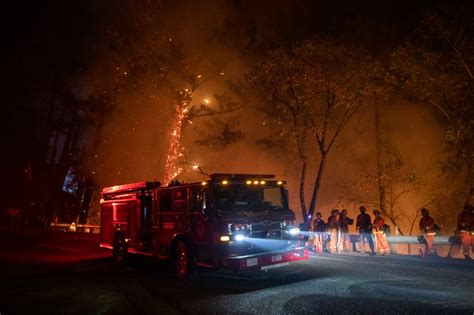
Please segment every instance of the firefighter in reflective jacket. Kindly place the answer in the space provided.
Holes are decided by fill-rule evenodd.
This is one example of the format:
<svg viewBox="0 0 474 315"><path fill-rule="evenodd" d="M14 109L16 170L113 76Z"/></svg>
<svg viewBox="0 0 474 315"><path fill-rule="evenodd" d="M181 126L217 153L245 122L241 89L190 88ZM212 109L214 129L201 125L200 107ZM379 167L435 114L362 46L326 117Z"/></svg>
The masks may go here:
<svg viewBox="0 0 474 315"><path fill-rule="evenodd" d="M374 235L375 244L375 248L376 252L378 252L383 255L388 254L390 254L390 249L384 230L385 226L385 222L379 210L375 209L374 208L373 213L375 217L372 226L372 231Z"/></svg>
<svg viewBox="0 0 474 315"><path fill-rule="evenodd" d="M339 242L341 243L342 251L347 251L349 247L347 246L350 242L349 233L349 225L352 225L354 221L353 219L348 217L347 214L347 209L343 209L339 217L338 224L340 232L339 234L340 238Z"/></svg>
<svg viewBox="0 0 474 315"><path fill-rule="evenodd" d="M317 211L315 220L313 222L313 230L314 234L313 243L313 248L316 253L322 253L323 251L325 240L325 233L326 225L323 219L322 220L322 215L319 211L318 213Z"/></svg>
<svg viewBox="0 0 474 315"><path fill-rule="evenodd" d="M466 259L470 259L469 252L470 247L474 249L474 207L469 205L465 205L462 212L458 215L457 222L459 233L460 231L460 236L463 248L463 252Z"/></svg>
<svg viewBox="0 0 474 315"><path fill-rule="evenodd" d="M436 229L435 227L436 225L434 220L430 215L429 217L429 212L427 209L423 208L421 211L422 217L419 222L419 226L420 230L423 234L424 239L426 243L426 253L431 254L434 252L433 249L433 244L435 237L436 233Z"/></svg>
<svg viewBox="0 0 474 315"><path fill-rule="evenodd" d="M331 211L331 215L328 217L327 228L329 232L330 236L330 238L329 249L331 253L335 253L337 251L338 233L338 220L339 210L335 209Z"/></svg>
<svg viewBox="0 0 474 315"><path fill-rule="evenodd" d="M364 206L360 206L360 213L357 217L356 224L356 230L358 230L360 237L360 251L364 253L365 251L365 242L368 242L370 250L371 255L375 255L373 240L371 234L371 220L370 215L366 213L366 209Z"/></svg>

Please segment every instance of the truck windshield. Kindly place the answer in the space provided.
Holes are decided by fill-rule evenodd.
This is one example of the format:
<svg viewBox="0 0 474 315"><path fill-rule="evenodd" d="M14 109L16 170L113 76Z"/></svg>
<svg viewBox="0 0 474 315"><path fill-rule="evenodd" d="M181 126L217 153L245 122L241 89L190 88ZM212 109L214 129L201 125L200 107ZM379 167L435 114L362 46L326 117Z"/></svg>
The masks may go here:
<svg viewBox="0 0 474 315"><path fill-rule="evenodd" d="M215 194L217 209L221 211L255 211L280 210L285 208L284 197L284 191L278 186L258 185L232 184L227 185L215 185Z"/></svg>

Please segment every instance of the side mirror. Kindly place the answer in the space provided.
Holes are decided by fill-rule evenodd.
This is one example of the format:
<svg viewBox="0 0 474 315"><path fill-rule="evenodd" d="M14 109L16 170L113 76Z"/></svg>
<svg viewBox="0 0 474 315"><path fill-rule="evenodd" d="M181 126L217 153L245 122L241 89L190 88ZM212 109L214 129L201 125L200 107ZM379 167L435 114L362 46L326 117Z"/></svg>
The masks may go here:
<svg viewBox="0 0 474 315"><path fill-rule="evenodd" d="M209 217L208 212L208 196L206 191L204 190L200 192L200 199L199 206L200 204L201 213L206 220L208 220Z"/></svg>

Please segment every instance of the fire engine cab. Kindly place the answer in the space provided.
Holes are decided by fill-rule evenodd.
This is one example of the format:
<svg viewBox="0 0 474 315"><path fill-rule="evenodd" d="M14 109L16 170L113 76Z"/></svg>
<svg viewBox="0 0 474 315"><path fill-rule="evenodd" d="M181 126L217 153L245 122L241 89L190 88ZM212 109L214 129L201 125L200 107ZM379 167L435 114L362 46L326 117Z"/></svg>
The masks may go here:
<svg viewBox="0 0 474 315"><path fill-rule="evenodd" d="M162 188L159 182L141 182L104 188L101 193L101 247L112 249L114 260L120 263L128 253L142 254L171 260L175 264L178 278L185 279L192 264L199 266L235 270L265 269L285 265L291 262L308 258L308 251L303 247L298 245L300 234L294 214L288 207L288 194L284 187L285 182L274 180L274 175L236 174L212 174L209 180L203 182L187 184L176 182Z"/></svg>

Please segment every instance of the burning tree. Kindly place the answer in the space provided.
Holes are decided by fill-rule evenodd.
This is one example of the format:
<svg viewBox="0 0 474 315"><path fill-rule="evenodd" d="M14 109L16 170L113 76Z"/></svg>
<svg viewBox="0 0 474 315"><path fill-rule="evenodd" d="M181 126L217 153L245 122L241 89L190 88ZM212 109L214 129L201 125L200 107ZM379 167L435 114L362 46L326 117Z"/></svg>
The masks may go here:
<svg viewBox="0 0 474 315"><path fill-rule="evenodd" d="M261 144L274 147L279 143L285 143L293 149L301 164L299 179L299 198L303 217L307 223L309 218L314 212L325 168L329 155L337 139L353 116L363 104L364 98L371 90L373 85L371 81L379 66L364 52L353 47L347 47L329 40L319 38L288 47L271 51L248 76L248 85L265 97L263 109L271 119L273 129L277 131L274 136L259 140ZM306 202L305 190L308 180L313 181L309 208ZM309 171L311 163L317 163L316 171L310 175Z"/></svg>
<svg viewBox="0 0 474 315"><path fill-rule="evenodd" d="M208 117L221 117L226 114L232 113L244 107L244 105L234 102L232 97L225 95L213 95L218 103L214 108L207 104L191 105L193 92L200 86L199 82L196 82L192 88L180 91L180 95L183 95L182 99L176 106L176 111L171 134L169 147L166 162L166 171L163 183L168 184L175 178L185 171L185 166L190 164L185 156L182 144L182 138L183 128L192 123L193 119ZM215 149L223 148L229 144L237 141L243 137L242 132L236 128L238 124L238 120L230 120L224 117L219 120L218 126L214 126L213 131L217 130L217 136L204 132L199 132L203 138L195 142L199 145L208 146ZM200 80L200 74L195 77ZM223 126L222 130L219 126Z"/></svg>
<svg viewBox="0 0 474 315"><path fill-rule="evenodd" d="M144 1L125 1L112 4L113 12L103 30L104 41L109 43L104 53L103 72L110 74L104 84L103 90L116 96L120 109L133 120L137 120L137 125L141 123L129 113L144 119L136 114L140 109L151 113L159 113L159 119L155 123L160 127L169 125L168 132L160 134L160 140L166 138L164 145L169 145L164 151L165 174L155 174L157 168L151 170L156 177L162 178L164 184L168 183L186 169L185 148L182 144L184 128L192 124L193 120L201 117L216 116L235 111L242 106L215 95L215 101L210 104L205 102L196 102L195 95L211 85L208 81L224 79L223 69L228 60L224 58L209 58L210 46L215 45L212 37L217 30L212 21L202 20L209 25L209 29L198 38L190 35L185 27L177 28L175 19L171 18L169 10L179 10L185 8L189 11L189 6L175 5ZM152 161L157 160L156 156L162 153L158 145L150 143L155 153ZM113 146L110 142L119 137L118 132L112 131L107 147ZM180 25L191 25L192 21L182 19ZM154 132L152 127L146 130L150 134ZM208 41L208 46L204 47L201 43ZM113 166L110 171L116 171ZM120 174L121 179L126 175ZM101 167L103 174L105 167ZM127 122L124 116L123 123Z"/></svg>

